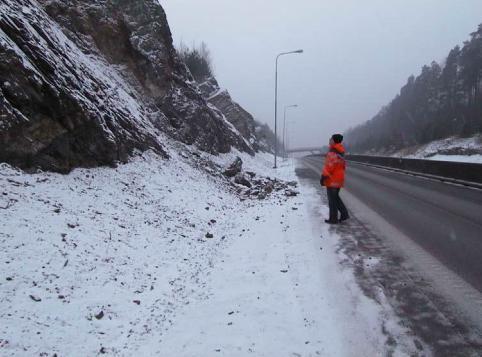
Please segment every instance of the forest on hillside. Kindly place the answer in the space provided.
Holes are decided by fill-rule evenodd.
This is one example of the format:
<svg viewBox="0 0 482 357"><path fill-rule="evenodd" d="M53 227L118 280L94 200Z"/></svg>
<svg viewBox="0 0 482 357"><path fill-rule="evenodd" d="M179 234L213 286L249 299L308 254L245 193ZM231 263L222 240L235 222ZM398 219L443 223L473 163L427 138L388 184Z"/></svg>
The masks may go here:
<svg viewBox="0 0 482 357"><path fill-rule="evenodd" d="M419 76L410 76L398 95L372 119L363 124L346 131L346 141L351 151L360 153L366 152L389 153L403 148L453 136L468 137L482 132L482 97L481 88L482 66L482 23L476 32L472 33L469 40L464 43L462 47L458 46L452 49L443 65L436 62L424 66Z"/></svg>

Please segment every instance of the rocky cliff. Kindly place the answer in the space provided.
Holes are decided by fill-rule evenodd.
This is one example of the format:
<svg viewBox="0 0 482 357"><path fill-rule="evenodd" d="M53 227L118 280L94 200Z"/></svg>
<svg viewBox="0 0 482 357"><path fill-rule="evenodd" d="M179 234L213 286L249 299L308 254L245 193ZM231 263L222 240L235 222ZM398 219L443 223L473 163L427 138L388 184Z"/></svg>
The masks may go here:
<svg viewBox="0 0 482 357"><path fill-rule="evenodd" d="M25 168L39 167L45 169L66 172L77 166L111 165L118 161L124 161L136 150L153 149L160 153L165 153L163 146L165 135L212 153L228 152L233 147L252 153L252 147L215 107L207 102L199 92L186 68L180 61L172 44L172 38L164 11L156 0L38 0L2 0L0 7L0 160Z"/></svg>
<svg viewBox="0 0 482 357"><path fill-rule="evenodd" d="M232 98L229 92L225 89L221 89L215 78L211 77L206 79L199 85L199 89L206 100L217 108L224 116L236 129L250 145L254 151L274 152L274 134L269 127L256 121L253 116L234 100Z"/></svg>

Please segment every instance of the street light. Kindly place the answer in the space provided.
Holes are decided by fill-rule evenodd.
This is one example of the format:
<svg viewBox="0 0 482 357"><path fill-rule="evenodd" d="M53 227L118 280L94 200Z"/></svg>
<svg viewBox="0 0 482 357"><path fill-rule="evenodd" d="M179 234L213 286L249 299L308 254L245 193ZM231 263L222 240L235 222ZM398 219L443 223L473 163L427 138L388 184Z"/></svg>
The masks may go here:
<svg viewBox="0 0 482 357"><path fill-rule="evenodd" d="M291 144L290 143L291 139L289 133L289 129L292 127L289 125L294 124L294 121L290 121L290 120L285 124L287 124L286 137L286 146L289 147L290 147Z"/></svg>
<svg viewBox="0 0 482 357"><path fill-rule="evenodd" d="M278 143L277 126L277 109L278 81L278 63L279 57L283 56L284 55L295 54L299 54L304 53L302 49L294 51L279 53L276 58L275 77L275 153L274 168L277 168Z"/></svg>
<svg viewBox="0 0 482 357"><path fill-rule="evenodd" d="M292 108L296 108L299 106L296 104L292 105L288 105L284 107L284 112L283 129L283 137L282 135L283 142L283 146L284 154L286 157L286 145L285 147L286 137L286 115L287 109Z"/></svg>

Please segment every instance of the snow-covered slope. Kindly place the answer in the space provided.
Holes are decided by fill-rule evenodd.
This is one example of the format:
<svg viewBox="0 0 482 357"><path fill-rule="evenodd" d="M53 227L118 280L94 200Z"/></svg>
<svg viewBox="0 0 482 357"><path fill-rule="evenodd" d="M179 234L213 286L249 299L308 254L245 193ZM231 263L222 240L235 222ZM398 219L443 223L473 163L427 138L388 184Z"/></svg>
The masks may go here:
<svg viewBox="0 0 482 357"><path fill-rule="evenodd" d="M321 223L320 216L327 215L327 206L321 206L315 187L301 187L301 196L290 199L283 190L275 190L266 200L250 199L236 192L245 190L242 186L234 185L216 170L217 165L227 166L237 154L243 158L245 169L259 176L267 175L287 180L295 179L293 162L284 162L278 170L272 169L272 156L264 153L255 157L240 153L211 156L178 144L169 154L173 160L164 160L151 151L115 168L76 169L67 175L52 173L27 174L4 164L0 166L0 352L3 356L91 356L105 354L115 356L277 356L349 356L356 355L373 356L380 352L402 356L415 349L406 345L408 331L398 325L390 307L376 303L363 295L354 279L353 273L339 264L339 236Z"/></svg>
<svg viewBox="0 0 482 357"><path fill-rule="evenodd" d="M428 144L404 149L392 154L392 156L422 159L463 162L482 163L482 136L475 136L468 138L452 137L432 142Z"/></svg>
<svg viewBox="0 0 482 357"><path fill-rule="evenodd" d="M181 147L169 153L173 160L164 160L154 153L146 153L117 168L77 169L67 176L53 173L27 174L4 164L0 168L0 201L1 311L0 354L38 354L43 352L83 356L96 354L105 345L113 352L136 351L148 335L150 339L153 333L160 336L170 326L175 310L195 299L205 299L204 281L220 249L246 228L241 212L252 205L252 201L242 202L226 179L212 172L193 168L193 153ZM246 155L246 169L254 170L263 165ZM216 159L225 166L233 158L229 155ZM282 191L277 196L287 198ZM196 159L202 167L203 159Z"/></svg>
<svg viewBox="0 0 482 357"><path fill-rule="evenodd" d="M243 151L253 152L245 140L227 124L223 117L209 107L190 80L184 65L180 61L172 44L172 38L163 9L156 0L127 1L49 0L5 0L0 3L0 160L24 167L36 167L65 172L77 166L98 166L126 160L134 150L153 149L159 153L163 152L161 132L212 153L228 152L233 146Z"/></svg>

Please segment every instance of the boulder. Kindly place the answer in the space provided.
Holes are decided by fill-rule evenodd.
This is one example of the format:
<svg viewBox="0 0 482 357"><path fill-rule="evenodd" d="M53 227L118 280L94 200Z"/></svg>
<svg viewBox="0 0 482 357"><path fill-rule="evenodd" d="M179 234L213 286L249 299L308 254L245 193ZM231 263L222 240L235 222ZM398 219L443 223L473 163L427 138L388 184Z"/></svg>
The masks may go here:
<svg viewBox="0 0 482 357"><path fill-rule="evenodd" d="M252 187L252 184L246 174L240 172L235 176L234 181L237 184L250 188Z"/></svg>
<svg viewBox="0 0 482 357"><path fill-rule="evenodd" d="M241 158L240 157L236 157L236 158L224 172L224 175L228 177L233 177L235 176L242 171L242 169L243 163Z"/></svg>

